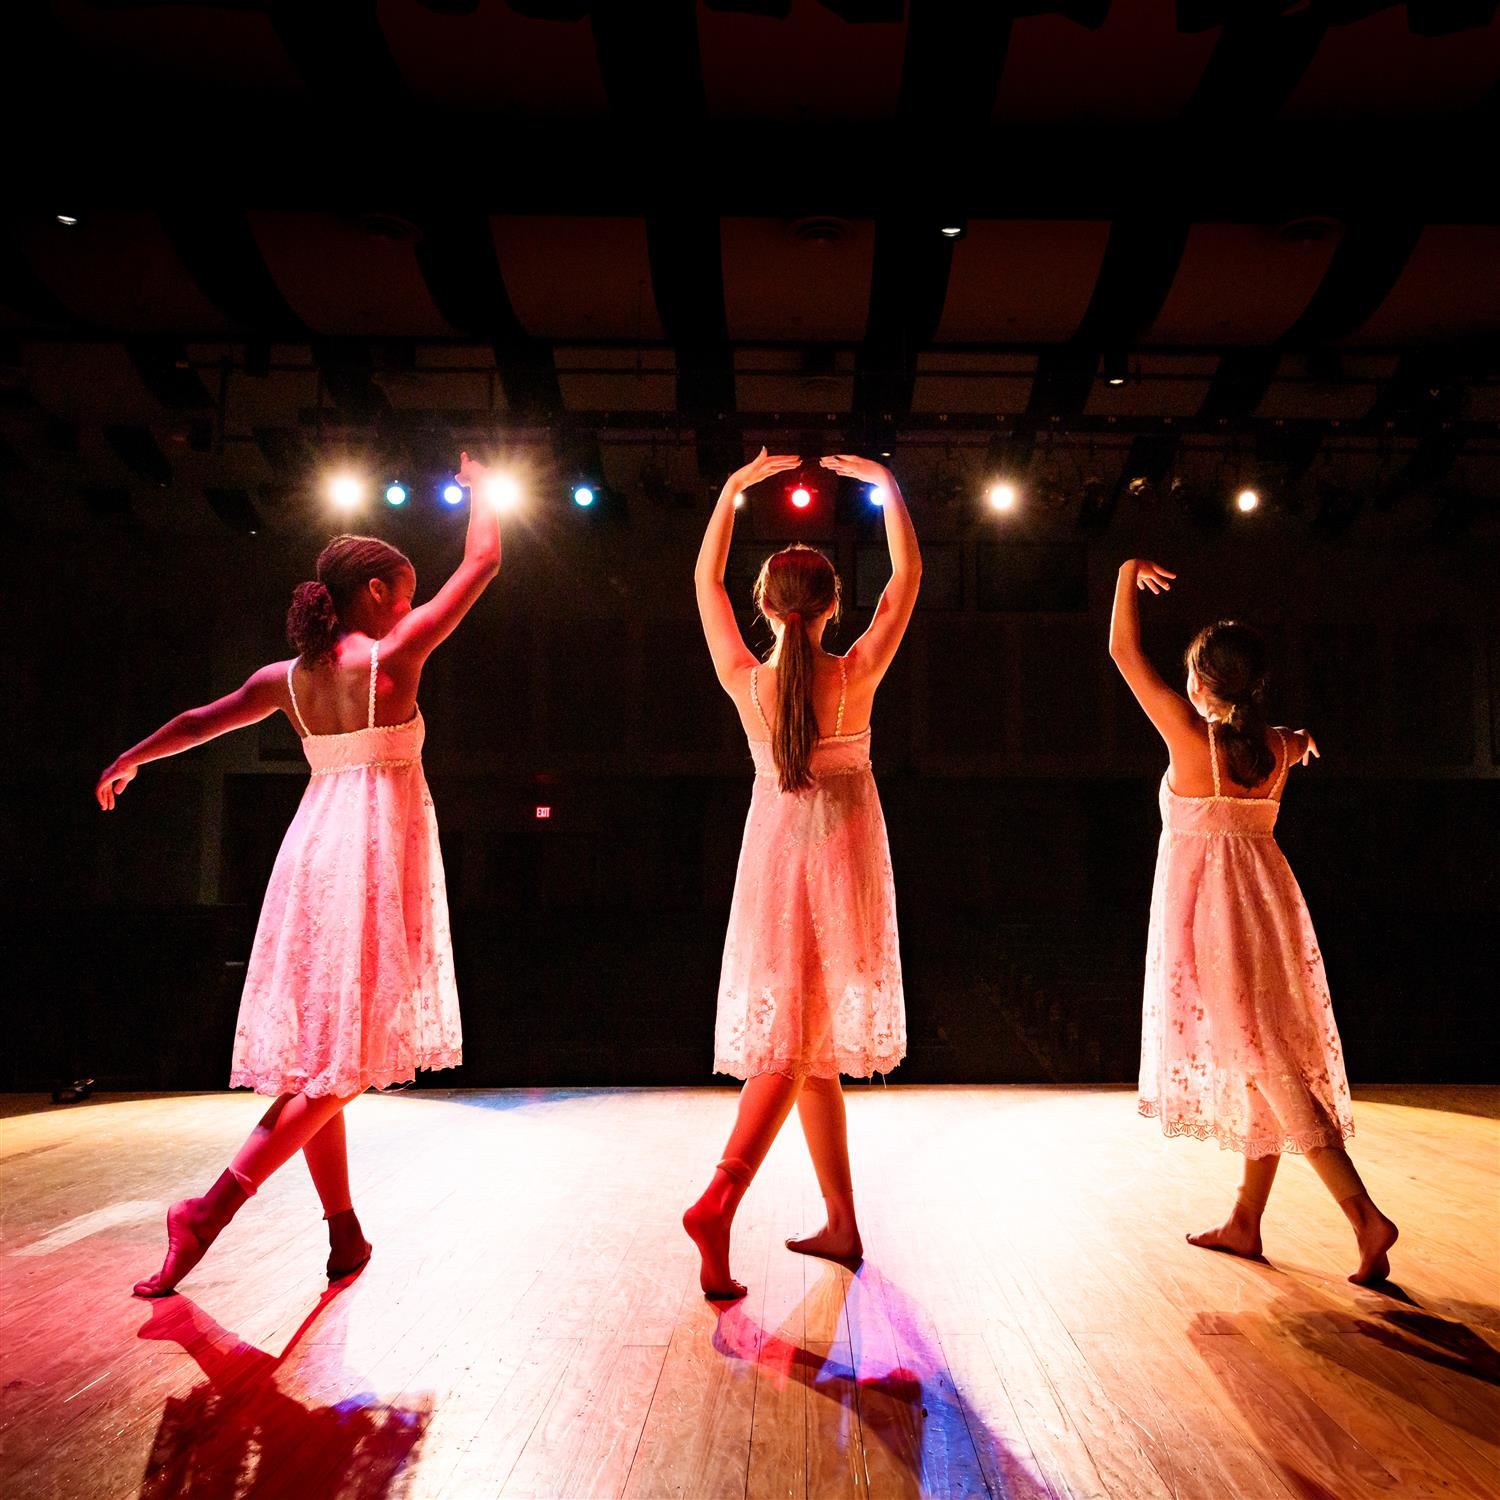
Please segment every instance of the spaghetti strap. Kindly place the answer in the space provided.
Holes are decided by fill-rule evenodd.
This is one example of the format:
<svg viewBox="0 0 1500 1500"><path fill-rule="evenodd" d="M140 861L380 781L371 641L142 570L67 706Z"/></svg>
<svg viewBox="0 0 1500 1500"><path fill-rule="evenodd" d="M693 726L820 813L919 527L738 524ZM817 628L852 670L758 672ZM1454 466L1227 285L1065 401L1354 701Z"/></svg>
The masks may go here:
<svg viewBox="0 0 1500 1500"><path fill-rule="evenodd" d="M758 667L752 667L750 682L751 697L757 714L770 739L772 733L771 727L764 713L758 691Z"/></svg>
<svg viewBox="0 0 1500 1500"><path fill-rule="evenodd" d="M370 674L368 698L368 713L367 728L375 729L377 674L379 644L375 641L372 645L370 661Z"/></svg>
<svg viewBox="0 0 1500 1500"><path fill-rule="evenodd" d="M304 737L310 737L310 732L301 716L293 682L293 671L297 661L294 660L288 664L287 675L287 683L294 719Z"/></svg>
<svg viewBox="0 0 1500 1500"><path fill-rule="evenodd" d="M1278 799L1289 770L1289 759L1285 736L1280 726L1273 726L1278 737L1280 753L1280 772L1274 785L1269 795L1274 799Z"/></svg>
<svg viewBox="0 0 1500 1500"><path fill-rule="evenodd" d="M1213 795L1217 798L1221 796L1221 784L1216 745L1215 726L1213 719L1208 719L1208 738L1213 787Z"/></svg>

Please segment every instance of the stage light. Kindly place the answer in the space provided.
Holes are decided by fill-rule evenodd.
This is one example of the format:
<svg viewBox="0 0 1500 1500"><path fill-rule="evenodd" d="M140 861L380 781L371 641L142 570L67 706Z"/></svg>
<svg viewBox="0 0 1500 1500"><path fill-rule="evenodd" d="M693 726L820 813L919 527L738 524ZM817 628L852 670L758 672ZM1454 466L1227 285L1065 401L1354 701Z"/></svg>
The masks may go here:
<svg viewBox="0 0 1500 1500"><path fill-rule="evenodd" d="M1247 488L1239 492L1236 499L1237 508L1243 513L1248 513L1257 509L1260 503L1260 497L1255 490Z"/></svg>
<svg viewBox="0 0 1500 1500"><path fill-rule="evenodd" d="M594 490L587 485L581 484L575 487L572 492L572 498L575 504L582 508L587 508L593 505L595 498Z"/></svg>
<svg viewBox="0 0 1500 1500"><path fill-rule="evenodd" d="M1018 497L1015 485L1002 481L994 484L989 488L987 497L990 507L998 511L1009 511L1015 507Z"/></svg>
<svg viewBox="0 0 1500 1500"><path fill-rule="evenodd" d="M804 486L798 486L793 489L790 495L790 499L793 506L799 509L805 509L810 505L812 497L811 492Z"/></svg>
<svg viewBox="0 0 1500 1500"><path fill-rule="evenodd" d="M1123 353L1115 352L1103 354L1101 361L1101 373L1106 383L1114 388L1126 385L1129 375L1128 357Z"/></svg>
<svg viewBox="0 0 1500 1500"><path fill-rule="evenodd" d="M954 217L939 221L939 232L943 238L953 241L963 238L966 233L967 223L963 218Z"/></svg>
<svg viewBox="0 0 1500 1500"><path fill-rule="evenodd" d="M464 488L456 483L449 483L442 489L442 498L447 505L454 506L461 504L464 498Z"/></svg>
<svg viewBox="0 0 1500 1500"><path fill-rule="evenodd" d="M504 512L514 509L519 502L521 493L519 484L515 478L508 474L497 474L489 477L485 482L484 490L485 498L499 511Z"/></svg>
<svg viewBox="0 0 1500 1500"><path fill-rule="evenodd" d="M364 499L364 484L355 476L347 473L334 476L330 481L328 491L331 501L341 509L350 510L357 508Z"/></svg>
<svg viewBox="0 0 1500 1500"><path fill-rule="evenodd" d="M883 507L886 502L887 494L883 486L877 485L871 485L867 492L867 497L872 506Z"/></svg>
<svg viewBox="0 0 1500 1500"><path fill-rule="evenodd" d="M405 486L398 481L390 484L385 491L385 498L388 504L394 507L399 507L405 504L408 497L408 492Z"/></svg>
<svg viewBox="0 0 1500 1500"><path fill-rule="evenodd" d="M941 230L942 236L952 239L960 238L962 231L961 226L942 226Z"/></svg>
<svg viewBox="0 0 1500 1500"><path fill-rule="evenodd" d="M64 214L56 214L56 221L61 225L68 227L75 227L78 223L78 217Z"/></svg>
<svg viewBox="0 0 1500 1500"><path fill-rule="evenodd" d="M745 503L745 497L743 492L737 492L734 497L733 502L734 509L740 509L744 507Z"/></svg>

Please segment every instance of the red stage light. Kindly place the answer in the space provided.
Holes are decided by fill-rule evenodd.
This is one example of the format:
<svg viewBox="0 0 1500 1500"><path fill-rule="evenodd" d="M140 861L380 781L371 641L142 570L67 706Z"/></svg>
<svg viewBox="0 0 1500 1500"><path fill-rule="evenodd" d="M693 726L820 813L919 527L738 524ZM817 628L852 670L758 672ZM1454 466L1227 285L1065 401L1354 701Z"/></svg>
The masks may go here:
<svg viewBox="0 0 1500 1500"><path fill-rule="evenodd" d="M808 488L799 485L792 490L790 497L792 505L799 509L806 509L811 502L812 495Z"/></svg>

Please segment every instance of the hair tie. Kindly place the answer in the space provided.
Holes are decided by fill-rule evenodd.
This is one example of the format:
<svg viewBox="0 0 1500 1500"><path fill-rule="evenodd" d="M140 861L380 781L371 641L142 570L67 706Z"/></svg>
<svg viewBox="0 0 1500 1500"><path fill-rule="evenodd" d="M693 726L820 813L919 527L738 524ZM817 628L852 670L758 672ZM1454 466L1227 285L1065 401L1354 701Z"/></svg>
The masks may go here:
<svg viewBox="0 0 1500 1500"><path fill-rule="evenodd" d="M797 610L786 611L784 618L785 623L789 625L793 622L801 623L801 615Z"/></svg>

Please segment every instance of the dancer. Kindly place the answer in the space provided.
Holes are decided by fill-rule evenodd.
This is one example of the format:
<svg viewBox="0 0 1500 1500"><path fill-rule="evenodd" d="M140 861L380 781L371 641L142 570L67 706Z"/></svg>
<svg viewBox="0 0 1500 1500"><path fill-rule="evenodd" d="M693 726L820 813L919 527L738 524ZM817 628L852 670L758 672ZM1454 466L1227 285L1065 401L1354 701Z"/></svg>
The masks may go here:
<svg viewBox="0 0 1500 1500"><path fill-rule="evenodd" d="M723 486L700 550L694 579L700 613L719 682L735 702L752 750L755 778L732 904L718 996L714 1069L744 1079L735 1125L712 1180L682 1221L701 1254L700 1286L710 1300L732 1300L746 1291L729 1273L730 1232L738 1205L795 1102L826 1206L826 1225L815 1234L786 1241L796 1251L853 1263L863 1256L850 1175L841 1073L866 1077L892 1070L905 1055L905 1022L893 885L884 821L870 767L870 715L874 694L902 639L917 597L922 567L915 533L894 476L877 463L844 454L820 461L835 473L881 489L892 573L868 629L842 658L824 652L823 631L839 610L840 582L830 561L811 547L793 545L770 556L755 583L754 600L776 639L764 666L744 643L723 583L737 499L745 489L801 462L762 451Z"/></svg>
<svg viewBox="0 0 1500 1500"><path fill-rule="evenodd" d="M1144 1004L1139 1111L1160 1118L1165 1134L1213 1138L1245 1156L1243 1180L1233 1210L1222 1226L1186 1237L1194 1245L1254 1258L1262 1254L1261 1222L1282 1152L1304 1152L1354 1228L1360 1262L1348 1280L1364 1285L1386 1278L1398 1227L1375 1206L1343 1146L1355 1130L1342 1055L1318 945L1299 887L1273 836L1287 770L1319 753L1310 733L1268 726L1261 710L1267 666L1262 639L1245 624L1225 620L1201 630L1187 650L1187 698L1163 682L1141 649L1136 591L1166 592L1176 575L1147 560L1130 560L1119 571L1111 624L1109 653L1169 750L1169 768L1159 789L1163 823L1151 908Z"/></svg>
<svg viewBox="0 0 1500 1500"><path fill-rule="evenodd" d="M298 585L287 618L287 635L298 656L263 667L226 698L179 715L108 766L95 788L99 807L109 811L141 767L282 711L299 731L312 774L271 873L246 975L234 1045L230 1083L277 1097L230 1164L204 1196L177 1201L167 1215L168 1247L162 1270L133 1287L139 1297L171 1294L250 1195L300 1149L304 1155L330 1229L329 1279L338 1281L360 1269L371 1256L350 1199L343 1108L363 1090L411 1081L418 1069L449 1068L461 1062L461 1032L435 814L419 758L426 729L415 701L424 662L470 609L499 570L501 546L496 508L474 494L485 468L464 454L457 480L472 492L464 559L431 601L414 609L415 570L401 551L375 538L345 535L332 539L317 558L318 581Z"/></svg>

